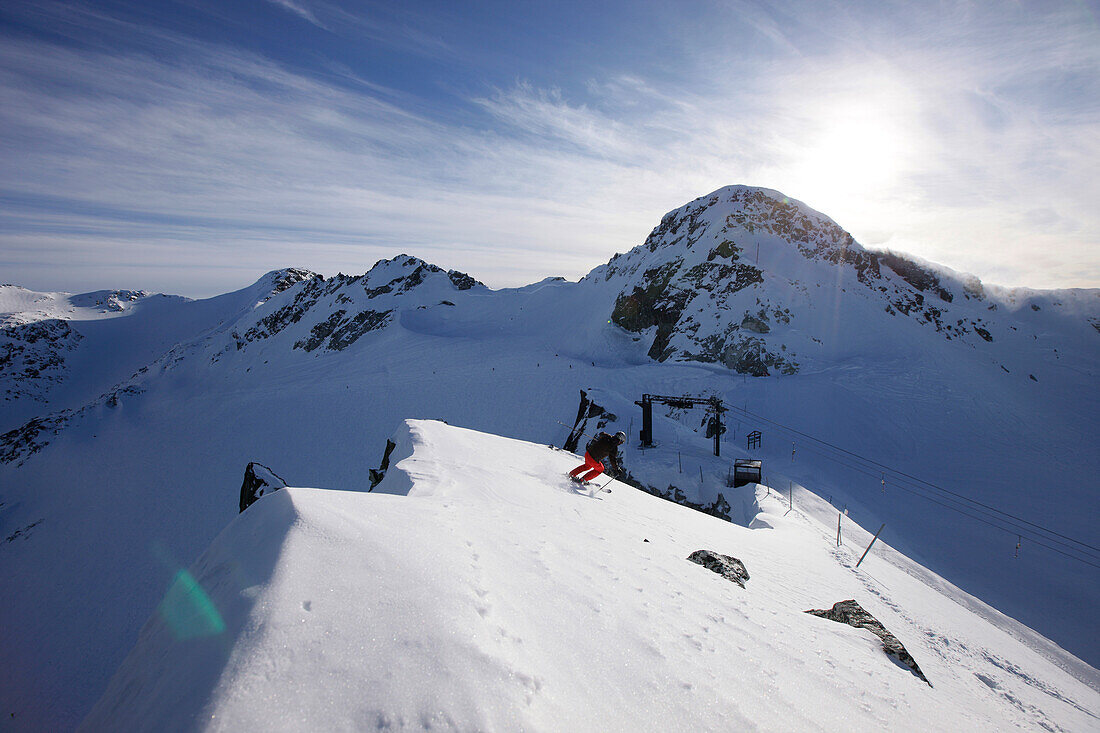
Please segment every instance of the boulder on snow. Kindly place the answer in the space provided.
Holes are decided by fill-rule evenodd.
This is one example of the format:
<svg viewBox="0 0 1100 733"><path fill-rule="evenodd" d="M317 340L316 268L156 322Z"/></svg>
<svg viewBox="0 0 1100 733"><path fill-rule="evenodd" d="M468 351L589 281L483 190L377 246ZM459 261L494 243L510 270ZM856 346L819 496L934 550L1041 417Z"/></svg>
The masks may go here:
<svg viewBox="0 0 1100 733"><path fill-rule="evenodd" d="M845 600L834 604L832 608L827 610L808 610L804 612L856 627L867 629L879 637L882 642L884 652L894 660L910 669L915 676L932 686L915 661L899 640L888 631L881 623L865 610L854 600Z"/></svg>
<svg viewBox="0 0 1100 733"><path fill-rule="evenodd" d="M738 559L731 556L724 555L708 550L697 550L686 558L720 575L744 588L749 575L743 563Z"/></svg>
<svg viewBox="0 0 1100 733"><path fill-rule="evenodd" d="M249 462L246 468L240 496L240 512L242 512L263 495L287 486L286 482L268 467L255 462Z"/></svg>

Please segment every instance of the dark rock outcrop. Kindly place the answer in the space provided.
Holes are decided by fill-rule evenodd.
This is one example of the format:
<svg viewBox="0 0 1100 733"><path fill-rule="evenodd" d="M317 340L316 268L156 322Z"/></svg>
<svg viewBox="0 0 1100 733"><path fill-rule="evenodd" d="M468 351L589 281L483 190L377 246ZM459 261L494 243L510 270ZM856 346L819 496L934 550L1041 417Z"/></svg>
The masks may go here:
<svg viewBox="0 0 1100 733"><path fill-rule="evenodd" d="M34 418L20 427L0 435L0 463L12 463L18 461L17 465L21 465L27 458L43 449L68 423L71 411L60 412L44 417Z"/></svg>
<svg viewBox="0 0 1100 733"><path fill-rule="evenodd" d="M932 686L915 661L899 640L888 631L881 623L865 610L853 599L835 603L831 610L807 610L806 613L818 616L859 628L867 629L879 637L882 642L884 652L899 663L910 669L915 676Z"/></svg>
<svg viewBox="0 0 1100 733"><path fill-rule="evenodd" d="M696 550L686 559L701 565L744 588L749 575L744 565L739 559L707 550Z"/></svg>
<svg viewBox="0 0 1100 733"><path fill-rule="evenodd" d="M618 480L629 485L652 495L731 522L731 505L720 491L711 504L690 501L680 488L671 484L665 489L660 489L637 480L630 472L626 471Z"/></svg>
<svg viewBox="0 0 1100 733"><path fill-rule="evenodd" d="M610 422L618 419L616 415L610 412L590 399L584 390L580 390L580 402L577 415L572 429L563 446L564 450L576 453L581 437L587 433L591 439L596 430L601 430ZM588 420L593 418L597 420L593 431L587 431Z"/></svg>
<svg viewBox="0 0 1100 733"><path fill-rule="evenodd" d="M469 275L460 271L450 270L447 274L451 281L458 290L468 290L478 286L484 286L481 282Z"/></svg>
<svg viewBox="0 0 1100 733"><path fill-rule="evenodd" d="M379 469L369 469L370 485L371 490L381 482L389 466L389 462L390 456L396 445L393 441L387 440L383 457Z"/></svg>
<svg viewBox="0 0 1100 733"><path fill-rule="evenodd" d="M262 496L287 486L286 482L268 467L251 461L246 468L240 496L240 512L242 512Z"/></svg>
<svg viewBox="0 0 1100 733"><path fill-rule="evenodd" d="M8 325L0 325L0 379L3 385L3 398L8 401L23 398L27 398L40 402L46 402L45 393L51 388L63 381L66 376L65 355L76 348L83 336L65 321L57 319L47 319L28 323Z"/></svg>

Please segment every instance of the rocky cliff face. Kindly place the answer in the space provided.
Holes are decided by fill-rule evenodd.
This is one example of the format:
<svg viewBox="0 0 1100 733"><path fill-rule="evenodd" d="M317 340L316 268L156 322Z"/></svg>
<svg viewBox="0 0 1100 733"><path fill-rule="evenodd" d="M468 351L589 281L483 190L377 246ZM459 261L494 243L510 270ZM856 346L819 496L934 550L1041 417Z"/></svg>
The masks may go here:
<svg viewBox="0 0 1100 733"><path fill-rule="evenodd" d="M408 255L400 255L394 259L378 261L366 274L355 276L339 274L329 279L313 274L299 287L295 289L288 302L281 300L279 306L252 321L246 320L231 333L238 351L251 343L267 340L285 331L293 336L292 348L307 351L341 351L350 346L366 333L382 329L392 322L397 306L412 302L405 297L412 294L443 297L458 291L486 287L481 283L462 272L448 271Z"/></svg>
<svg viewBox="0 0 1100 733"><path fill-rule="evenodd" d="M641 246L593 271L587 279L608 283L619 290L610 320L649 342L649 356L658 361L696 361L720 364L736 372L754 376L792 374L859 339L860 333L907 334L934 333L936 339L965 341L975 346L994 341L998 332L1018 329L993 321L997 307L976 278L946 274L898 254L866 250L831 219L773 190L731 185L668 213ZM838 312L842 302L846 311L843 323ZM1019 296L1028 301L1029 290Z"/></svg>

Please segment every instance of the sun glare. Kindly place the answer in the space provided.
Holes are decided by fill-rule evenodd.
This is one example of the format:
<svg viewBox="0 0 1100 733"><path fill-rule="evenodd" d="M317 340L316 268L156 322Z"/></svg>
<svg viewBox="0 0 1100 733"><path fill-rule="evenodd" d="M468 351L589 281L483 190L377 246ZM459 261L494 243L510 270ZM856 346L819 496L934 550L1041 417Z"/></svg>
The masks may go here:
<svg viewBox="0 0 1100 733"><path fill-rule="evenodd" d="M792 190L800 191L803 198L813 200L816 205L827 210L851 209L852 200L872 197L893 184L902 172L902 159L906 144L904 132L896 121L896 116L878 106L858 103L841 107L823 119L817 134L810 137L810 142L789 174Z"/></svg>
<svg viewBox="0 0 1100 733"><path fill-rule="evenodd" d="M892 183L898 177L902 141L900 132L879 113L866 109L849 111L825 122L821 134L795 170L795 175L808 194L828 200L843 196L865 195Z"/></svg>

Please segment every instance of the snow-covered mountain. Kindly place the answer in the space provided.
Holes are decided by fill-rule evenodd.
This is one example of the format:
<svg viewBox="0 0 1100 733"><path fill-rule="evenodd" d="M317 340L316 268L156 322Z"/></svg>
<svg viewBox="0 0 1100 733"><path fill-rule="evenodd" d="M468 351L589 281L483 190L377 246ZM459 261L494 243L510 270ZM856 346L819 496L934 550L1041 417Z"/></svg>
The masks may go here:
<svg viewBox="0 0 1100 733"><path fill-rule="evenodd" d="M752 483L729 493L756 508L749 526L730 523L652 497L616 482L609 493L579 488L563 476L577 458L560 450L426 421L407 421L393 435L393 464L373 493L287 488L265 497L234 520L188 570L182 570L82 728L86 730L206 729L215 730L347 730L380 729L661 731L738 730L1090 730L1100 712L1097 672L886 547L854 569L867 534L848 524L837 547L831 507L821 499L788 513L785 500ZM860 604L903 646L921 675L884 653L881 638L866 630L805 613L851 599ZM740 560L749 577L738 584L697 559L702 551Z"/></svg>
<svg viewBox="0 0 1100 733"><path fill-rule="evenodd" d="M766 483L789 494L796 507L825 499L865 528L886 524L881 540L1094 665L1100 658L1093 610L1100 598L1094 494L1100 461L1094 447L1100 417L1100 291L1006 291L900 256L864 250L828 218L773 191L737 186L722 189L667 214L645 243L573 283L553 278L526 287L492 291L471 278L406 256L381 261L362 276L325 278L298 269L271 273L247 289L203 301L144 295L125 311L65 316L77 296L43 296L60 305L30 316L37 295L5 286L0 294L12 325L40 325L58 334L19 341L24 349L0 370L6 396L0 450L0 588L13 590L0 625L21 630L1 651L0 667L20 670L0 686L0 712L33 727L75 724L96 700L165 590L237 513L242 470L256 460L292 484L367 491L393 428L409 418L431 418L535 443L561 445L577 417L579 389L594 403L583 426L629 431L626 466L636 485L747 524L757 512L726 487L732 457L762 458ZM653 449L637 446L641 394L718 396L729 409L721 459L711 455L702 412L669 407L656 414ZM46 367L8 367L32 352ZM745 448L751 430L763 433L759 448ZM494 460L515 467L512 455L495 455Z"/></svg>
<svg viewBox="0 0 1100 733"><path fill-rule="evenodd" d="M667 214L642 246L617 257L588 276L608 280L619 292L611 319L622 328L652 337L648 355L657 360L716 362L740 373L762 376L822 369L859 357L892 358L935 341L956 341L978 350L983 356L1034 381L1058 346L1073 353L1095 354L1094 328L1100 330L1100 295L1095 291L987 291L975 277L963 277L895 254L868 251L829 218L772 190L730 185Z"/></svg>
<svg viewBox="0 0 1100 733"><path fill-rule="evenodd" d="M202 301L131 290L99 291L75 295L64 293L37 293L15 285L0 285L0 387L3 393L3 408L0 429L5 431L26 422L30 418L66 409L79 409L121 383L177 345L193 341L201 335L235 321L271 297L314 274L294 268L268 273L249 288Z"/></svg>

